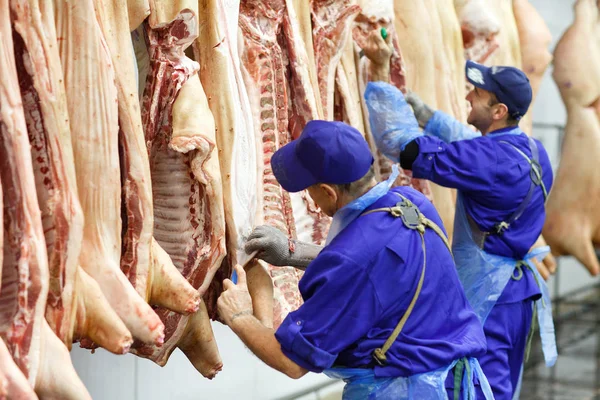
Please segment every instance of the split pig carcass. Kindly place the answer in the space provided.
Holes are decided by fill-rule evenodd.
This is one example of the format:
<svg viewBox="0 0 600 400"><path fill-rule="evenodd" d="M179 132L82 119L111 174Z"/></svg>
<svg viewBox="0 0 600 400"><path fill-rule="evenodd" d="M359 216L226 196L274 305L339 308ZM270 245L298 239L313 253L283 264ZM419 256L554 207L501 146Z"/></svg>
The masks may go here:
<svg viewBox="0 0 600 400"><path fill-rule="evenodd" d="M316 88L311 84L308 58L292 2L280 0L272 3L253 1L242 3L240 9L239 24L242 40L240 57L242 74L249 103L255 140L259 143L257 168L259 175L257 210L254 226L266 223L276 227L291 238L297 238L298 228L306 231L308 241L320 243L324 238L328 222L305 193L289 194L277 183L270 164L271 155L279 148L292 140L292 129L297 129L297 136L308 121L319 118L319 108L315 94ZM302 302L298 289L299 275L295 269L290 267L273 267L265 264L273 281L274 298L273 323L264 315L262 319L268 324L278 326L288 312L297 309ZM251 268L251 277L261 271ZM269 23L260 24L261 20Z"/></svg>
<svg viewBox="0 0 600 400"><path fill-rule="evenodd" d="M80 201L84 215L83 242L79 261L84 270L95 279L111 305L135 338L150 343L162 344L164 340L164 326L154 311L137 292L121 269L122 224L121 217L121 172L119 156L119 108L117 79L109 48L96 17L93 0L73 1L55 1L56 28L58 37L78 39L58 41L65 83L75 164L75 172Z"/></svg>
<svg viewBox="0 0 600 400"><path fill-rule="evenodd" d="M555 180L546 205L546 221L542 232L554 255L572 255L585 266L592 275L597 275L600 271L600 267L594 246L600 244L600 219L597 213L596 200L600 195L600 172L593 162L582 161L582 157L593 157L600 154L600 26L598 4L593 0L578 0L574 6L575 20L565 32L555 47L553 78L559 90L567 111L567 120L561 158Z"/></svg>
<svg viewBox="0 0 600 400"><path fill-rule="evenodd" d="M319 87L319 93L323 110L323 116L325 120L333 120L334 114L334 92L337 72L346 44L351 38L354 20L361 10L356 0L312 0L310 3L312 19L313 46ZM297 7L303 7L299 2Z"/></svg>
<svg viewBox="0 0 600 400"><path fill-rule="evenodd" d="M137 42L136 47L143 47L146 41L149 66L139 68L148 70L142 104L142 121L149 153L154 207L154 236L165 251L165 257L170 257L182 276L205 298L212 298L210 284L225 255L225 234L222 189L215 135L215 125L198 75L199 65L183 53L198 35L198 3L191 1L164 2L150 1L151 13L144 25L143 42ZM199 310L189 317L163 309L156 310L166 327L164 346L136 345L132 351L139 356L148 358L160 365L165 365L171 353L179 347L203 376L212 378L221 370L222 364L213 334L206 303L201 301ZM144 54L144 50L135 52Z"/></svg>
<svg viewBox="0 0 600 400"><path fill-rule="evenodd" d="M220 272L219 280L215 278L209 290L215 300L222 290L221 284L222 278L230 278L234 264L242 264L247 257L243 249L245 240L260 217L259 177L262 171L262 143L255 135L253 118L247 91L242 74L238 49L239 0L201 0L199 4L200 35L193 45L195 57L200 62L200 78L206 93L210 109L214 117L216 130L216 137L222 181L224 210L227 234L227 254ZM253 301L254 315L267 326L272 325L273 315L273 285L266 265L261 264L248 269L248 285ZM212 318L217 318L216 307L211 307L210 313Z"/></svg>
<svg viewBox="0 0 600 400"><path fill-rule="evenodd" d="M162 247L153 237L155 220L153 206L150 164L142 124L136 77L136 65L129 25L128 4L126 0L96 1L96 13L112 56L115 69L119 106L119 143L121 170L122 193L123 249L121 257L121 269L141 296L153 306L160 306L182 314L190 314L199 310L200 294L180 273ZM171 146L185 152L195 150L196 146L202 146L203 142L192 135L193 131L187 132L185 128L176 130L176 134L171 141ZM145 12L133 12L138 15Z"/></svg>
<svg viewBox="0 0 600 400"><path fill-rule="evenodd" d="M11 18L15 18L14 11L28 11L28 4L12 4L10 10L8 0L1 0L0 5L0 177L2 183L3 206L2 277L0 293L0 333L12 357L31 387L42 397L69 399L90 399L89 395L75 372L66 347L54 333L46 321L45 314L49 283L48 260L40 210L36 193L33 166L15 60ZM7 389L11 397L35 398L31 391L24 386L22 376L15 371L2 348L1 362L6 368L3 373L8 382Z"/></svg>
<svg viewBox="0 0 600 400"><path fill-rule="evenodd" d="M118 354L127 352L132 341L130 333L112 309L95 281L80 268L78 263L83 225L83 214L78 200L66 99L55 29L53 4L51 0L36 1L12 1L14 20L14 48L25 117L30 143L37 194L46 242L50 276L46 318L51 327L69 349L74 339L90 338L109 350Z"/></svg>

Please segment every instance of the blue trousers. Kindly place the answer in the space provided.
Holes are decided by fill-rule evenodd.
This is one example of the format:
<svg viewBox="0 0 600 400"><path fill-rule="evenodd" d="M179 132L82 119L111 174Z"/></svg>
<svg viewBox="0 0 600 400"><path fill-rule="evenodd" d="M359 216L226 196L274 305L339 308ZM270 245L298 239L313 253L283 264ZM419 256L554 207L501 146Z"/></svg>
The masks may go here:
<svg viewBox="0 0 600 400"><path fill-rule="evenodd" d="M484 328L488 348L486 354L478 359L483 371L487 377L496 400L512 400L515 391L518 383L521 367L523 363L527 339L531 324L533 309L533 300L529 299L520 302L507 304L497 304L492 310L485 323ZM453 399L454 376L451 370L446 381L446 386L449 399ZM484 398L477 382L476 381L477 399L479 400Z"/></svg>

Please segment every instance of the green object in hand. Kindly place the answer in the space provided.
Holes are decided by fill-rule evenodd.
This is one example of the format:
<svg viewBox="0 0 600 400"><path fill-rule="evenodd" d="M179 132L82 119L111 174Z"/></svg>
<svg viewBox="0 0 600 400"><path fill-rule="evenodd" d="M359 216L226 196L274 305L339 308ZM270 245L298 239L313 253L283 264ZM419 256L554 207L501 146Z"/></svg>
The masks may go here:
<svg viewBox="0 0 600 400"><path fill-rule="evenodd" d="M384 40L387 38L388 34L387 29L383 27L381 29L381 35Z"/></svg>

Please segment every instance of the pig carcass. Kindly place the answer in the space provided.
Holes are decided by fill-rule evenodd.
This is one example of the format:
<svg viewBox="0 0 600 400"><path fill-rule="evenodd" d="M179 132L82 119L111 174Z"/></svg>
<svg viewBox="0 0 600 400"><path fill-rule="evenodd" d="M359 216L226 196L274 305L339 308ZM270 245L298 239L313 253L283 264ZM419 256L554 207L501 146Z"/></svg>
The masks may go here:
<svg viewBox="0 0 600 400"><path fill-rule="evenodd" d="M554 50L554 68L552 76L558 87L567 111L567 120L561 158L554 184L546 205L546 220L542 234L550 246L554 255L574 255L594 276L600 272L600 266L593 246L600 243L600 219L597 215L596 201L600 194L600 172L594 163L581 159L600 155L600 30L598 4L593 0L578 0L574 6L575 20L562 36Z"/></svg>
<svg viewBox="0 0 600 400"><path fill-rule="evenodd" d="M200 32L199 37L193 44L195 57L200 63L200 78L208 98L208 103L215 120L216 135L223 189L223 199L227 233L227 254L220 272L215 278L207 294L213 297L208 304L214 304L222 289L221 285L222 279L231 277L232 267L236 264L243 264L247 257L243 249L244 243L260 215L259 176L262 170L262 146L255 136L252 113L242 73L238 51L238 26L240 5L239 0L201 0L199 4ZM253 299L254 313L265 325L272 325L273 313L273 285L266 266L261 265L248 271L248 286ZM208 307L212 318L216 318L216 307Z"/></svg>
<svg viewBox="0 0 600 400"><path fill-rule="evenodd" d="M179 272L168 257L160 257L165 252L152 237L154 220L152 198L150 165L143 132L136 78L136 64L128 25L129 19L126 0L111 0L109 1L96 1L96 10L99 22L112 55L112 59L115 69L119 106L119 132L122 191L123 205L121 214L124 228L121 262L121 268L140 295L152 305L161 306L179 313L189 314L197 311L199 307L200 295ZM197 145L190 131L174 136L171 144L186 151L195 149Z"/></svg>
<svg viewBox="0 0 600 400"><path fill-rule="evenodd" d="M68 399L90 399L89 395L77 376L71 363L68 351L51 329L45 319L45 313L49 282L48 263L42 221L37 199L31 154L14 56L13 27L10 18L15 18L14 11L30 12L29 4L12 2L10 10L8 0L1 0L0 5L0 176L3 188L3 238L2 279L0 293L0 334L15 362L29 383L41 397ZM11 372L12 365L4 357L5 353L2 348L2 364L7 368L4 373L15 387L11 397L22 395L26 398L31 398L31 392L23 387L21 376Z"/></svg>
<svg viewBox="0 0 600 400"><path fill-rule="evenodd" d="M112 307L123 321L134 337L149 343L163 344L164 339L164 326L154 311L136 291L120 268L121 250L121 173L119 161L119 106L115 72L109 49L95 15L93 0L75 1L55 1L56 32L59 38L59 47L67 96L78 192L85 219L80 264L89 275L96 280Z"/></svg>
<svg viewBox="0 0 600 400"><path fill-rule="evenodd" d="M320 118L320 111L315 93L317 89L311 80L310 63L294 3L290 0L280 0L275 2L249 1L242 3L240 10L239 24L243 40L241 58L242 70L252 114L255 137L259 140L262 162L259 166L262 184L258 186L261 195L255 224L266 223L276 227L290 237L321 244L326 236L329 220L316 206L306 192L291 194L282 189L275 179L270 164L271 155L278 149L291 141L294 136L298 135L308 121ZM274 325L278 326L288 312L297 309L302 302L298 289L299 273L296 269L268 266L273 281L275 298ZM315 44L316 59L319 59L319 48L326 52L331 50L340 53L331 56L339 61L341 50ZM346 33L329 33L335 38ZM306 10L300 10L300 15L306 15ZM335 68L331 79L335 82ZM320 82L322 101L324 93ZM328 99L322 105L330 104ZM299 3L297 7L307 7ZM328 27L322 28L329 32ZM313 17L315 9L313 3Z"/></svg>
<svg viewBox="0 0 600 400"><path fill-rule="evenodd" d="M466 59L475 61L479 63L484 63L493 53L498 47L498 43L496 37L502 28L500 22L489 7L487 0L454 0L455 9L461 25L463 44Z"/></svg>
<svg viewBox="0 0 600 400"><path fill-rule="evenodd" d="M199 65L183 53L198 35L198 2L189 1L169 2L154 0L150 2L151 14L144 26L150 64L142 105L142 121L149 153L154 207L154 236L165 251L165 258L170 257L180 273L202 296L209 290L209 286L225 255L225 233L222 188L215 134L215 124L198 75ZM179 347L199 371L211 380L223 366L214 339L206 305L201 301L199 311L188 317L163 309L156 310L166 326L164 346L138 346L134 351L137 355L149 358L160 365L164 365L175 348Z"/></svg>
<svg viewBox="0 0 600 400"><path fill-rule="evenodd" d="M112 352L119 353L127 352L132 341L130 333L112 309L96 284L78 265L83 225L83 215L78 199L65 93L54 24L54 12L51 0L27 2L12 1L15 31L13 35L16 62L26 123L30 140L35 180L47 249L50 276L46 318L51 327L69 349L74 339L89 337Z"/></svg>

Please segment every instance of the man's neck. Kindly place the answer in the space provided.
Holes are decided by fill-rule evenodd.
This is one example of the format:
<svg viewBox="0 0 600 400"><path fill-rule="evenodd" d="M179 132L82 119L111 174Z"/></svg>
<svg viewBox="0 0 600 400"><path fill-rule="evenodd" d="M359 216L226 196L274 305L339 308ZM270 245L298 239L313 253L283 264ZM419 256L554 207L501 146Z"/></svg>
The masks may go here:
<svg viewBox="0 0 600 400"><path fill-rule="evenodd" d="M340 206L338 210L346 206L346 205L363 196L375 186L378 184L374 178L370 183L370 184L366 186L364 190L361 191L358 195L354 196L346 196L344 197Z"/></svg>
<svg viewBox="0 0 600 400"><path fill-rule="evenodd" d="M518 126L514 125L516 126L508 125L507 123L503 122L493 122L484 133L483 131L482 134L484 136L490 133L501 129L508 128L514 128Z"/></svg>

